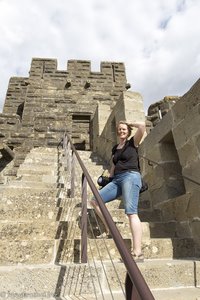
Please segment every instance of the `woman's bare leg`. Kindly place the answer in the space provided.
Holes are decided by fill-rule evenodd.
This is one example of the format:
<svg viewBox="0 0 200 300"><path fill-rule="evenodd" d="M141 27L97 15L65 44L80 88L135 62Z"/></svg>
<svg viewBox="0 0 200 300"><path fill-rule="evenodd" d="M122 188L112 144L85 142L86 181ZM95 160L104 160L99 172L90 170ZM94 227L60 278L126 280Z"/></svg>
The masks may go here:
<svg viewBox="0 0 200 300"><path fill-rule="evenodd" d="M107 235L108 233L109 235L109 229L103 216L98 205L96 201L92 200L90 202L91 205L94 209L96 213L99 217L103 223L105 227Z"/></svg>
<svg viewBox="0 0 200 300"><path fill-rule="evenodd" d="M137 214L130 214L132 215L128 215L130 227L133 239L133 253L136 255L140 255L142 252L142 225L140 220Z"/></svg>

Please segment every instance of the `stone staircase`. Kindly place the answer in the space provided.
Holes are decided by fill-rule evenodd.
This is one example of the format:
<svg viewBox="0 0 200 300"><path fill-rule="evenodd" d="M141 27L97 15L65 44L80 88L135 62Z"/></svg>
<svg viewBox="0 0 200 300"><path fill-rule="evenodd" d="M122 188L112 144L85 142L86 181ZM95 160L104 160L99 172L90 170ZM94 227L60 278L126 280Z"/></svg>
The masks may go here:
<svg viewBox="0 0 200 300"><path fill-rule="evenodd" d="M89 226L88 231L88 264L80 264L80 213L81 209L80 198L80 186L81 170L76 163L76 198L69 198L70 183L64 184L70 175L66 172L66 162L63 158L63 154L61 150L54 148L33 148L18 169L17 179L0 186L0 211L1 217L0 226L1 230L0 249L0 299L35 299L39 300L46 299L113 299L120 300L125 298L121 285L123 286L126 270L112 239L100 240L95 238L99 231L93 210L88 209ZM140 203L140 216L143 223L143 246L145 257L145 262L138 265L156 300L200 300L200 289L194 286L199 286L200 276L200 262L194 259L191 250L192 241L188 239L177 239L174 235L174 222L162 223L159 211L151 211L150 204L143 196ZM122 203L119 199L107 205L110 212L128 247L131 248L131 237L127 218L124 213ZM78 151L95 183L103 168L98 159L88 151ZM102 223L99 228L103 230Z"/></svg>

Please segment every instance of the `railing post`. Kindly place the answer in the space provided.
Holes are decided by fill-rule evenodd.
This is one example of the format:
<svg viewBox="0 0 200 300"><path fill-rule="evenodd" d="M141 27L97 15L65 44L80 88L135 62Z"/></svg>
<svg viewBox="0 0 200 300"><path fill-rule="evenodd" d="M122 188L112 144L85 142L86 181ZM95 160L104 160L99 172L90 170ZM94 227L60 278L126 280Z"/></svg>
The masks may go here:
<svg viewBox="0 0 200 300"><path fill-rule="evenodd" d="M143 300L140 296L135 286L131 280L129 275L127 272L125 282L126 299L127 300Z"/></svg>
<svg viewBox="0 0 200 300"><path fill-rule="evenodd" d="M87 263L87 181L85 176L83 173L82 178L82 203L81 220L81 263Z"/></svg>
<svg viewBox="0 0 200 300"><path fill-rule="evenodd" d="M70 195L72 199L75 195L75 154L73 150L72 151L72 156L71 171L71 191Z"/></svg>

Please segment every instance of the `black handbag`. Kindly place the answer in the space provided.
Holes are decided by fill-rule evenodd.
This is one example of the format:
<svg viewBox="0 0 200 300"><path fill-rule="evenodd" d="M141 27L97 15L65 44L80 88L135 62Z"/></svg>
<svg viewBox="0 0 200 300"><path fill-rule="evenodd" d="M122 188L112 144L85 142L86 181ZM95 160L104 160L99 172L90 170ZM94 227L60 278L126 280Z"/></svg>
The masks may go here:
<svg viewBox="0 0 200 300"><path fill-rule="evenodd" d="M148 191L148 184L141 176L142 185L140 191L140 193L142 193L146 191L147 189Z"/></svg>

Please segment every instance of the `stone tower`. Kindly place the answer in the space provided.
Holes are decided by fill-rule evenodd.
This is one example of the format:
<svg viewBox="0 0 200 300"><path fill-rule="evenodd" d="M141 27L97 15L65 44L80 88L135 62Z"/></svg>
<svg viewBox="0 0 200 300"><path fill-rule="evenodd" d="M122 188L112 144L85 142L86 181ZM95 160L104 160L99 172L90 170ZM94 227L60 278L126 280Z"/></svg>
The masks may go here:
<svg viewBox="0 0 200 300"><path fill-rule="evenodd" d="M49 59L33 58L29 74L29 77L13 77L10 79L3 111L0 115L0 133L1 152L7 160L15 156L15 162L16 168L23 159L24 154L32 148L39 146L57 146L66 130L71 133L73 141L78 149L86 150L90 149L90 124L98 104L106 104L112 109L118 100L121 93L127 89L127 84L124 64L113 62L102 62L100 66L100 72L92 72L90 61L80 60L69 60L67 63L67 70L57 70L57 59Z"/></svg>

